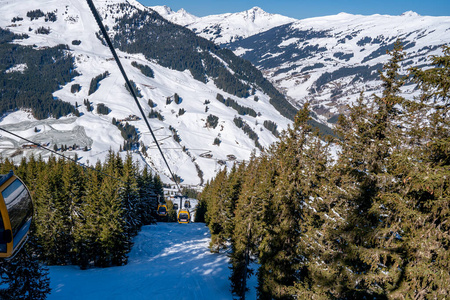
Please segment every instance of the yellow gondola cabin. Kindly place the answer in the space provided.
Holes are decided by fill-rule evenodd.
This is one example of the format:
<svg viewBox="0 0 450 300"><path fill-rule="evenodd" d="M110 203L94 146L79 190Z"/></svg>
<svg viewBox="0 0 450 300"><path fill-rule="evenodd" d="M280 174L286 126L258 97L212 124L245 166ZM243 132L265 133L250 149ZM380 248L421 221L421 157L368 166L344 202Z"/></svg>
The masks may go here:
<svg viewBox="0 0 450 300"><path fill-rule="evenodd" d="M15 255L22 245L26 241L33 214L33 207L30 194L24 183L11 172L5 175L0 175L0 257L6 258Z"/></svg>
<svg viewBox="0 0 450 300"><path fill-rule="evenodd" d="M162 217L166 217L168 212L167 211L167 206L164 204L159 204L157 208L157 212L158 216Z"/></svg>
<svg viewBox="0 0 450 300"><path fill-rule="evenodd" d="M178 218L178 223L183 223L185 224L190 223L191 218L190 213L188 210L180 210L178 214L177 220Z"/></svg>

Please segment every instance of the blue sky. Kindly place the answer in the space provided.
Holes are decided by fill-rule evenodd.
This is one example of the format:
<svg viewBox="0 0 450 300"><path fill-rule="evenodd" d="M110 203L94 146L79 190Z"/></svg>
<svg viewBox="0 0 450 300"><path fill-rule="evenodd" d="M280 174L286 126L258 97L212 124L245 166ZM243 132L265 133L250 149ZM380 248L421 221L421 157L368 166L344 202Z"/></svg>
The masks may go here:
<svg viewBox="0 0 450 300"><path fill-rule="evenodd" d="M257 6L270 13L276 13L291 17L298 19L336 14L343 12L366 15L377 14L382 14L399 15L406 11L415 11L421 15L442 16L450 16L450 0L378 0L376 1L370 0L265 0L190 0L137 0L141 3L147 6L166 5L176 11L183 7L190 13L199 17L214 14L220 14L230 12L240 12L251 8Z"/></svg>

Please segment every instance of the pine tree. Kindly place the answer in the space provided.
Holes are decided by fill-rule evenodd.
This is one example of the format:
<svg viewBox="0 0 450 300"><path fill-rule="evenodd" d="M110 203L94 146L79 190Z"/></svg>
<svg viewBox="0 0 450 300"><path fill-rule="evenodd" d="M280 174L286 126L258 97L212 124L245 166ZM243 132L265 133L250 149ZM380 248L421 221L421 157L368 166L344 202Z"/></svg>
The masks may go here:
<svg viewBox="0 0 450 300"><path fill-rule="evenodd" d="M68 243L67 247L70 247L71 259L75 262L79 259L73 257L75 249L73 244L74 240L73 232L76 227L83 226L78 223L83 223L83 217L82 204L85 197L85 180L83 172L80 166L72 162L68 162L64 164L62 180L63 188L63 197L62 201L66 202L68 223L67 225Z"/></svg>
<svg viewBox="0 0 450 300"><path fill-rule="evenodd" d="M227 168L219 172L215 178L210 184L209 187L211 190L210 196L207 200L207 204L206 223L210 229L211 235L210 249L214 252L218 252L221 250L226 248L226 243L229 237L229 236L225 230L228 222L232 222L232 220L226 219L227 213L227 208L225 207L223 199L227 197Z"/></svg>
<svg viewBox="0 0 450 300"><path fill-rule="evenodd" d="M34 299L38 300L42 299L46 299L51 290L50 287L50 280L48 276L48 269L42 265L30 251L31 245L29 245L20 250L20 252L11 260L4 260L0 261L0 277L2 281L2 284L0 288L0 298L5 300L28 299Z"/></svg>
<svg viewBox="0 0 450 300"><path fill-rule="evenodd" d="M119 156L110 151L107 158L103 171L113 177L105 176L102 182L101 191L101 218L99 228L99 242L102 255L98 261L98 265L104 267L114 265L124 265L127 261L127 253L130 251L131 241L126 230L127 226L121 199L119 195L119 187L116 178L119 178L123 168L122 160Z"/></svg>
<svg viewBox="0 0 450 300"><path fill-rule="evenodd" d="M90 171L85 174L90 178L86 181L85 192L81 206L80 205L81 214L78 221L75 225L73 231L75 263L79 265L81 269L85 269L93 263L93 265L97 265L98 258L103 254L100 251L99 236L98 232L101 225L102 216L101 215L102 201L100 188L101 184L101 176L99 179L98 173L94 171Z"/></svg>
<svg viewBox="0 0 450 300"><path fill-rule="evenodd" d="M158 203L157 202L157 195L153 184L152 175L148 170L147 166L145 166L141 175L137 179L139 190L139 194L140 202L137 210L139 214L139 218L142 225L148 225L152 224L156 222L154 215L156 211Z"/></svg>
<svg viewBox="0 0 450 300"><path fill-rule="evenodd" d="M306 267L304 261L307 244L302 240L307 237L305 223L309 223L307 205L313 201L318 201L325 170L326 158L323 153L327 153L317 136L312 134L310 125L308 125L309 115L308 104L297 113L293 126L281 135L279 142L268 151L274 170L272 189L270 193L272 198L265 209L264 221L265 225L260 246L260 267L258 271L258 294L260 299L289 299L293 298L294 285L305 278L300 277L302 268Z"/></svg>
<svg viewBox="0 0 450 300"><path fill-rule="evenodd" d="M266 164L267 160L266 155L257 160L253 154L249 164L246 168L241 191L236 206L236 215L234 219L234 230L231 241L230 265L231 273L230 277L232 293L240 299L245 299L245 292L248 290L247 285L247 280L253 273L253 269L249 266L254 261L258 254L258 249L259 239L264 225L262 217L265 205L271 197L265 193L267 191L264 187L266 183L271 181L272 178L270 170ZM259 174L265 174L263 178L259 178ZM239 167L244 169L244 164Z"/></svg>
<svg viewBox="0 0 450 300"><path fill-rule="evenodd" d="M54 219L55 215L54 209L54 202L52 196L52 190L51 173L47 171L52 170L57 161L53 157L49 159L49 164L46 169L42 171L38 185L32 196L34 209L34 221L38 243L42 253L42 259L47 259L50 255L54 246L54 241L52 237L54 233L52 229L51 223ZM51 168L50 166L51 162L53 162Z"/></svg>
<svg viewBox="0 0 450 300"><path fill-rule="evenodd" d="M136 165L133 162L131 153L128 152L125 161L123 171L123 181L124 181L119 193L119 196L122 202L122 206L124 211L124 215L126 222L126 230L130 236L130 239L136 235L139 230L141 226L139 215L139 205L140 201L137 177L138 170Z"/></svg>
<svg viewBox="0 0 450 300"><path fill-rule="evenodd" d="M338 130L342 140L342 152L335 167L336 173L330 189L334 190L335 210L345 221L338 221L330 225L328 239L333 243L329 259L333 268L327 272L329 280L326 289L336 297L385 297L390 291L396 289L402 274L400 266L403 264L402 249L396 238L398 227L397 212L392 192L392 183L397 180L392 172L403 142L401 128L397 126L402 117L401 108L405 100L399 96L400 87L404 84L404 77L398 73L403 55L401 44L397 42L391 54L391 59L384 66L385 75L381 73L383 84L382 96L372 96L373 102L366 105L362 93L356 104L350 108L350 118L339 118Z"/></svg>
<svg viewBox="0 0 450 300"><path fill-rule="evenodd" d="M201 199L197 199L199 200L196 208L194 218L194 222L199 223L205 223L205 215L207 211L207 208L206 201L205 201Z"/></svg>
<svg viewBox="0 0 450 300"><path fill-rule="evenodd" d="M167 222L177 222L177 212L174 208L174 203L170 200L166 200L167 212Z"/></svg>
<svg viewBox="0 0 450 300"><path fill-rule="evenodd" d="M398 284L399 288L391 292L392 296L404 295L409 298L424 299L442 299L450 293L448 285L450 278L450 263L448 249L450 242L448 219L450 219L449 195L450 177L450 150L450 119L449 112L450 50L449 46L443 46L443 56L434 56L431 63L434 67L427 70L411 69L412 77L422 92L417 102L408 102L406 106L410 125L406 129L408 145L399 156L394 173L398 179L393 185L391 193L382 194L382 199L391 204L388 208L396 213L396 219L388 218L389 224L395 235L395 241L403 251L403 260L399 267L401 271L401 279Z"/></svg>
<svg viewBox="0 0 450 300"><path fill-rule="evenodd" d="M49 226L42 233L45 243L44 247L45 259L48 263L57 265L70 263L70 255L73 244L71 235L72 225L70 210L71 204L66 198L66 193L64 183L62 179L64 175L64 169L67 162L60 158L54 165L51 165L51 171L48 172L48 187L45 182L41 195L45 200L42 204L44 214L41 219L47 218ZM51 210L45 209L45 204L50 206ZM45 177L41 180L46 180ZM46 236L44 232L48 233ZM47 223L45 221L43 225Z"/></svg>
<svg viewBox="0 0 450 300"><path fill-rule="evenodd" d="M0 165L0 174L6 174L11 170L13 170L13 172L16 168L13 162L7 158L5 159L1 157L0 160L1 164Z"/></svg>
<svg viewBox="0 0 450 300"><path fill-rule="evenodd" d="M226 191L225 197L221 199L224 210L225 216L225 220L223 227L225 232L225 236L231 237L234 231L234 221L236 206L241 190L243 181L243 177L245 168L245 164L241 164L238 168L235 163L232 168L230 172L227 177L227 182Z"/></svg>

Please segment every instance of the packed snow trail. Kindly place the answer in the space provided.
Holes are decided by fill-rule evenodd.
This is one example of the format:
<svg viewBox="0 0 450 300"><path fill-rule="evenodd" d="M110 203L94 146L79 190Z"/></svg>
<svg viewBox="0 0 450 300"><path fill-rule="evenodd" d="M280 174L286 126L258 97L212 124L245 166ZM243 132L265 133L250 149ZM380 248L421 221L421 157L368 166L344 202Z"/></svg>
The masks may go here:
<svg viewBox="0 0 450 300"><path fill-rule="evenodd" d="M97 269L81 270L76 266L56 266L50 267L50 283L52 291L47 299L141 299L170 300L174 299L187 300L232 299L229 280L230 272L228 265L228 257L224 254L211 254L208 248L210 237L208 229L204 223L181 224L175 223L158 223L158 225L144 226L142 230L134 240L134 245L129 257L129 261L126 266ZM248 295L248 299L255 299L254 288Z"/></svg>

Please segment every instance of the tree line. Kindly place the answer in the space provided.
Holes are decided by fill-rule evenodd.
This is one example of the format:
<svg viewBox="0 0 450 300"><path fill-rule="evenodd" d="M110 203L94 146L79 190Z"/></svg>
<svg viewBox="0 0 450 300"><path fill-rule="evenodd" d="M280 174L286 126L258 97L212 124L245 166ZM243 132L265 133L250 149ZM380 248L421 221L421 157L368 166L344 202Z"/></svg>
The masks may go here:
<svg viewBox="0 0 450 300"><path fill-rule="evenodd" d="M132 239L138 232L142 225L148 225L156 221L157 195L163 196L162 182L157 175L153 175L147 168L141 169L133 160L130 153L123 160L120 155L110 151L105 163L97 162L93 169L85 168L62 158L50 157L47 162L40 158L23 159L18 167L8 160L2 160L0 164L0 173L5 174L11 170L24 181L30 191L33 200L34 212L29 241L16 258L10 261L2 260L0 264L2 283L0 295L3 299L44 299L49 291L48 270L40 264L53 265L77 264L81 268L119 266L127 263L127 255L132 245Z"/></svg>
<svg viewBox="0 0 450 300"><path fill-rule="evenodd" d="M307 104L299 111L292 126L280 134L280 139L259 157L252 156L249 162L218 173L214 179L208 182L200 197L200 204L211 233L211 251L226 251L230 254L231 288L236 298L245 299L248 278L255 272L258 280L257 293L259 299L445 299L450 292L450 261L449 257L450 233L450 113L449 109L450 47L443 47L443 55L431 58L433 68L426 70L413 68L405 75L400 75L400 63L405 55L398 41L389 60L379 73L383 89L382 95L362 96L349 109L349 116L341 116L336 126L339 155L334 161L330 155L330 143L323 142L308 123L310 112ZM422 93L418 99L408 100L400 96L400 89L408 79L414 81Z"/></svg>
<svg viewBox="0 0 450 300"><path fill-rule="evenodd" d="M121 151L129 151L133 149L135 147L139 148L139 135L135 126L131 125L127 122L123 123L118 121L114 118L112 120L112 124L116 126L119 129L124 140L123 147L121 145L120 150Z"/></svg>
<svg viewBox="0 0 450 300"><path fill-rule="evenodd" d="M95 77L91 79L88 95L90 95L97 91L99 87L99 83L108 76L111 74L107 71L103 72L105 73L100 74Z"/></svg>
<svg viewBox="0 0 450 300"><path fill-rule="evenodd" d="M137 98L143 98L141 91L133 80L130 80L130 83L132 87L133 91ZM124 83L125 87L130 94L132 95L132 92L131 92L127 83Z"/></svg>
<svg viewBox="0 0 450 300"><path fill-rule="evenodd" d="M249 137L251 139L254 141L255 145L258 149L263 150L263 148L261 144L259 142L259 137L256 132L254 132L250 125L249 125L240 117L234 117L233 121L236 126L244 131Z"/></svg>
<svg viewBox="0 0 450 300"><path fill-rule="evenodd" d="M275 137L278 137L279 135L279 133L277 129L278 125L274 122L270 120L265 120L263 124L265 128L271 132Z"/></svg>
<svg viewBox="0 0 450 300"><path fill-rule="evenodd" d="M257 114L252 108L239 105L236 101L230 98L224 99L224 98L221 94L217 94L216 99L224 104L228 107L232 107L234 109L241 115L249 115L256 118Z"/></svg>
<svg viewBox="0 0 450 300"><path fill-rule="evenodd" d="M154 78L154 73L152 69L147 65L140 64L135 61L132 61L131 65L136 68L138 68L141 72L141 73L150 78Z"/></svg>

